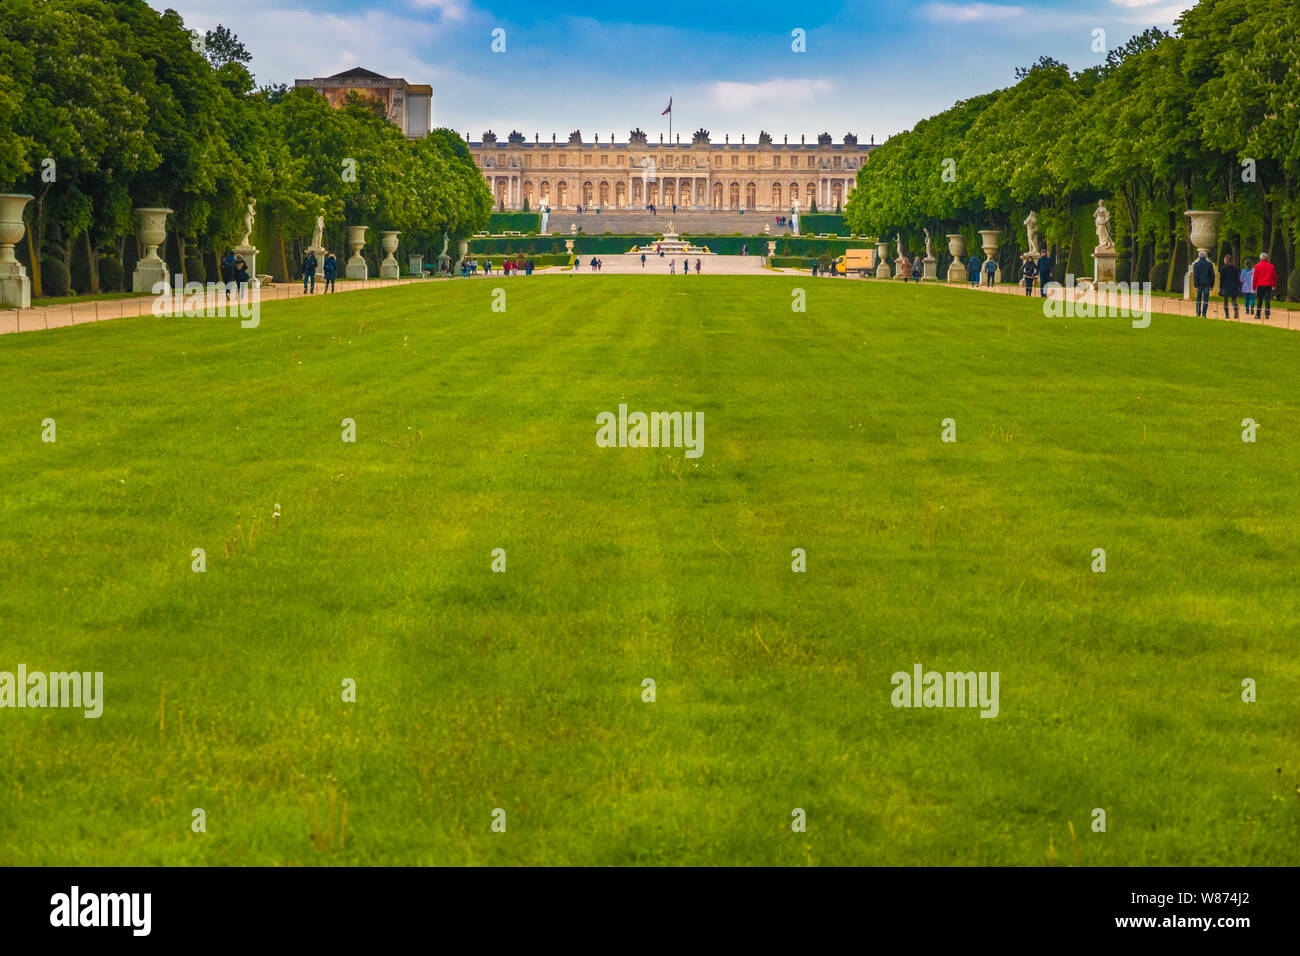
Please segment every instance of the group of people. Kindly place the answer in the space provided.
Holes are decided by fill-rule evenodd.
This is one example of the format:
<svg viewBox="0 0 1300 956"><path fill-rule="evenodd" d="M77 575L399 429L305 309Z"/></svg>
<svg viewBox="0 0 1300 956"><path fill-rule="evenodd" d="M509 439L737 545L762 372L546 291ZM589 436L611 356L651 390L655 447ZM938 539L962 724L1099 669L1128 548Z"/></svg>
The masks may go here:
<svg viewBox="0 0 1300 956"><path fill-rule="evenodd" d="M318 261L314 251L309 250L302 261L303 286L305 294L314 294L318 267L320 267L323 275L324 285L324 293L335 291L335 282L337 274L337 259L333 252L325 252L323 266Z"/></svg>
<svg viewBox="0 0 1300 956"><path fill-rule="evenodd" d="M603 260L595 257L592 257L589 264L592 271L597 273L603 269ZM582 261L580 257L575 257L575 271L579 271L582 265Z"/></svg>
<svg viewBox="0 0 1300 956"><path fill-rule="evenodd" d="M683 275L690 275L690 260L687 258L683 260ZM675 259L669 259L669 268L670 274L676 274L676 263ZM697 275L700 274L702 266L701 260L698 257L695 262L695 270ZM642 261L642 266L645 264L643 254Z"/></svg>
<svg viewBox="0 0 1300 956"><path fill-rule="evenodd" d="M780 227L786 226L790 221L787 216L783 215L775 217L775 224Z"/></svg>
<svg viewBox="0 0 1300 956"><path fill-rule="evenodd" d="M1240 318L1238 298L1243 298L1247 316L1254 316L1268 322L1273 294L1277 284L1277 271L1268 253L1262 253L1257 263L1247 258L1241 267L1236 266L1232 255L1225 255L1218 274L1225 318ZM1196 315L1208 316L1209 301L1215 282L1215 270L1206 252L1200 251L1192 269L1192 282L1197 293Z"/></svg>
<svg viewBox="0 0 1300 956"><path fill-rule="evenodd" d="M227 249L219 262L221 283L227 286L235 285L237 295L242 296L251 278L245 261L242 256L237 256L232 250Z"/></svg>
<svg viewBox="0 0 1300 956"><path fill-rule="evenodd" d="M519 260L511 258L503 261L501 265L501 272L506 278L522 272L526 275L531 275L534 269L534 262L530 259ZM479 267L477 258L468 260L462 260L462 275L477 275ZM483 271L485 275L493 275L493 263L491 259L485 259L483 265Z"/></svg>

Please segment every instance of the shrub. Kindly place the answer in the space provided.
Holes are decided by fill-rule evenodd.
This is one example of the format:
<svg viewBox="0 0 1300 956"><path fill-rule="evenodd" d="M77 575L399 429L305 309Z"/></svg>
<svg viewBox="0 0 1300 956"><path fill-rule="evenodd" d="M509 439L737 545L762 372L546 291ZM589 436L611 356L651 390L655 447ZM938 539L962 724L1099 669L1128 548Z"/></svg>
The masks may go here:
<svg viewBox="0 0 1300 956"><path fill-rule="evenodd" d="M78 242L71 258L70 271L70 288L78 295L83 295L91 292L92 287L89 262L81 248L82 244Z"/></svg>
<svg viewBox="0 0 1300 956"><path fill-rule="evenodd" d="M70 272L61 259L47 258L42 259L41 266L42 290L43 295L47 297L55 297L68 296L70 289Z"/></svg>
<svg viewBox="0 0 1300 956"><path fill-rule="evenodd" d="M187 280L202 283L206 281L206 271L204 265L200 256L194 255L187 258L185 262L185 272Z"/></svg>
<svg viewBox="0 0 1300 956"><path fill-rule="evenodd" d="M1151 284L1153 291L1161 291L1165 290L1169 268L1169 264L1167 260L1157 259L1153 264L1149 271L1148 280Z"/></svg>
<svg viewBox="0 0 1300 956"><path fill-rule="evenodd" d="M98 266L101 292L115 292L122 291L124 274L122 263L114 257L104 256L99 261Z"/></svg>
<svg viewBox="0 0 1300 956"><path fill-rule="evenodd" d="M1287 281L1287 299L1293 302L1300 301L1300 269L1295 269L1290 274Z"/></svg>

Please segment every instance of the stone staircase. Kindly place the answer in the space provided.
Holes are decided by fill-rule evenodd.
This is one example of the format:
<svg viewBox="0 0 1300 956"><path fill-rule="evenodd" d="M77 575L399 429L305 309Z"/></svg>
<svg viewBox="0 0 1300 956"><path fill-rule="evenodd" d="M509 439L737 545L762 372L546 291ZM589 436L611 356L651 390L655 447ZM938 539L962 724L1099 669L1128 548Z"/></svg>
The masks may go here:
<svg viewBox="0 0 1300 956"><path fill-rule="evenodd" d="M647 235L661 235L671 220L677 233L689 237L708 234L757 236L762 234L765 225L770 224L772 237L791 234L790 227L778 227L775 222L779 213L762 211L740 213L732 211L715 212L707 211L661 211L656 215L639 210L606 210L599 213L593 211L576 214L569 210L551 212L548 223L548 233L556 237L569 236L571 223L580 226L584 233L598 235L607 231L616 234Z"/></svg>

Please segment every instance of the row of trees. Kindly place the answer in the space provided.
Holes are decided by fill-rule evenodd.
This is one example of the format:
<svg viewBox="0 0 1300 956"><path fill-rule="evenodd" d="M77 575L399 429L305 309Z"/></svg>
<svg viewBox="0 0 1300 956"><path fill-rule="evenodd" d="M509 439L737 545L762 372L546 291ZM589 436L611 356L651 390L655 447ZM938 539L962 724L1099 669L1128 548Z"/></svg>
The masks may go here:
<svg viewBox="0 0 1300 956"><path fill-rule="evenodd" d="M902 236L917 250L923 225L941 235L961 231L974 249L977 228L1003 228L1003 271L1017 260L1026 238L1021 222L1033 208L1059 271L1086 271L1096 239L1088 211L1103 197L1112 211L1121 280L1150 280L1157 289L1179 290L1190 250L1185 209L1216 209L1225 214L1219 228L1220 251L1249 256L1270 251L1292 299L1300 298L1300 271L1295 270L1295 248L1300 228L1300 5L1272 0L1203 0L1182 15L1172 36L1151 28L1108 53L1105 64L1075 72L1049 57L1018 71L1015 86L962 101L880 146L861 171L845 212L854 232Z"/></svg>
<svg viewBox="0 0 1300 956"><path fill-rule="evenodd" d="M402 230L402 248L438 254L445 234L451 244L486 226L492 198L463 141L453 131L436 130L426 139L409 140L384 117L382 104L355 96L338 110L313 90L254 86L244 45L224 26L199 37L171 10L159 13L142 0L6 0L0 23L0 192L29 192L27 247L19 252L30 267L34 295L55 293L59 279L83 266L85 291L99 292L101 262L117 275L130 269L140 252L134 241L133 207L169 206L167 256L188 279L215 278L217 254L239 240L249 199L257 199L256 245L261 249L260 267L283 279L293 272L322 209L327 223L326 246L342 255L345 225L369 225L367 258L377 259L379 229Z"/></svg>

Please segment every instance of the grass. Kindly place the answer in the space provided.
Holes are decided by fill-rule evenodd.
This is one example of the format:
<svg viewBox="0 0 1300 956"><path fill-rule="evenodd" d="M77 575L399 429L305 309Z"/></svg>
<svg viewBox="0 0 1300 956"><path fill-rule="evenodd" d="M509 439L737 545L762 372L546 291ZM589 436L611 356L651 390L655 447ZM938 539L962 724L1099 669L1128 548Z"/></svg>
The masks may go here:
<svg viewBox="0 0 1300 956"><path fill-rule="evenodd" d="M0 338L0 635L0 669L104 671L106 708L98 721L67 710L0 710L0 864L722 864L1295 865L1300 859L1296 454L1300 444L1300 336L1274 329L1158 315L1141 331L1124 319L1044 319L1037 301L911 284L848 282L809 286L807 313L790 311L799 277L702 277L685 287L644 277L555 278L508 284L508 311L491 312L493 282L432 283L266 305L257 331L230 320L137 318ZM892 708L890 676L919 662L928 669L1000 672L1000 711ZM595 416L618 408L704 412L704 457L672 449L598 449ZM1244 417L1261 423L1256 444L1240 440ZM956 419L957 443L940 442L942 419ZM807 550L807 573L791 573L792 549ZM57 443L41 443L42 419L56 419ZM792 809L807 810L807 833L791 832ZM193 548L206 548L207 573L191 572ZM1242 679L1257 681L1258 703L1241 701ZM192 809L206 810L207 833L191 832ZM491 832L493 809L507 811L507 833ZM356 443L341 442L342 419L356 420ZM491 572L493 548L506 550L507 572ZM1097 547L1107 550L1107 572L1089 571ZM657 702L642 702L642 679L657 681ZM1093 808L1106 809L1107 832L1092 832ZM356 680L356 704L340 700L344 679Z"/></svg>

